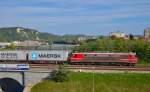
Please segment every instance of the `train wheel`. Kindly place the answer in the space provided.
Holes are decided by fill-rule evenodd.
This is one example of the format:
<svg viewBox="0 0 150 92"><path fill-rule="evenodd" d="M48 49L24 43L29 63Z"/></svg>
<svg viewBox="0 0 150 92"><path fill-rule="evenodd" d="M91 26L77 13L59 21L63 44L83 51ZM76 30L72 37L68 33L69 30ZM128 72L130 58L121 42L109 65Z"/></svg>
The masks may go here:
<svg viewBox="0 0 150 92"><path fill-rule="evenodd" d="M120 65L121 66L126 66L126 63L121 62Z"/></svg>
<svg viewBox="0 0 150 92"><path fill-rule="evenodd" d="M135 66L135 64L133 63L128 63L125 65L130 66Z"/></svg>
<svg viewBox="0 0 150 92"><path fill-rule="evenodd" d="M135 65L136 64L132 63L129 65L134 67Z"/></svg>

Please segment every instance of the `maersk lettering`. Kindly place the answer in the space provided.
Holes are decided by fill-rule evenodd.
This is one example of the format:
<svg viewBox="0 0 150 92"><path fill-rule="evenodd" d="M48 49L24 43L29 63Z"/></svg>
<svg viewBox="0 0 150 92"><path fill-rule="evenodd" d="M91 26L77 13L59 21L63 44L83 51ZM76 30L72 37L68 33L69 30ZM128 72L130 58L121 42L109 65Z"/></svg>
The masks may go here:
<svg viewBox="0 0 150 92"><path fill-rule="evenodd" d="M17 58L17 53L0 53L0 57L3 58L9 58L7 59L12 58Z"/></svg>
<svg viewBox="0 0 150 92"><path fill-rule="evenodd" d="M62 56L59 54L39 54L39 58L60 58Z"/></svg>

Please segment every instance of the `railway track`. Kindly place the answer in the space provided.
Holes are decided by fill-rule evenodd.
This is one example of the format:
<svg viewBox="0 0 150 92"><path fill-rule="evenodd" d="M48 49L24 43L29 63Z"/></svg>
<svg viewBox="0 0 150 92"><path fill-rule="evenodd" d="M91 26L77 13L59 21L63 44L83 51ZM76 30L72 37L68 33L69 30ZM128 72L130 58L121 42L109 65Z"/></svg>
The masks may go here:
<svg viewBox="0 0 150 92"><path fill-rule="evenodd" d="M150 67L148 66L133 66L135 67L131 66L107 66L93 65L64 65L69 69L75 69L90 70L112 70L127 71L150 71ZM30 64L30 68L40 68L51 69L55 69L59 67L59 65L49 64Z"/></svg>

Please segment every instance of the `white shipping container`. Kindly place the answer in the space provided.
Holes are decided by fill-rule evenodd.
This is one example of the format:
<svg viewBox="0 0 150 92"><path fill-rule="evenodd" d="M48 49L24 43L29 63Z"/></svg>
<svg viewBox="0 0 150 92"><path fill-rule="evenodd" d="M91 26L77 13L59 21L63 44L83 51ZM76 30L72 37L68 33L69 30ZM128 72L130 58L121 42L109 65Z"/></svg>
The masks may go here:
<svg viewBox="0 0 150 92"><path fill-rule="evenodd" d="M26 60L26 52L24 51L0 51L0 60Z"/></svg>
<svg viewBox="0 0 150 92"><path fill-rule="evenodd" d="M42 61L67 61L68 57L68 53L70 52L66 51L30 51L29 54L29 60L35 61L39 61L37 60Z"/></svg>

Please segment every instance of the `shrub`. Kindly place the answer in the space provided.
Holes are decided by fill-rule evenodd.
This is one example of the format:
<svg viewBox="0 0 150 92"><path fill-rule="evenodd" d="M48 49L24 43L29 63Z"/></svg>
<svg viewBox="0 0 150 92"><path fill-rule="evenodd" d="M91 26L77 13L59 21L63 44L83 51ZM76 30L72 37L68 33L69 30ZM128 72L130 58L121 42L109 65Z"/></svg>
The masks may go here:
<svg viewBox="0 0 150 92"><path fill-rule="evenodd" d="M68 73L70 72L63 66L61 64L57 70L53 70L51 76L52 80L54 80L56 82L62 82L70 80L69 79Z"/></svg>

